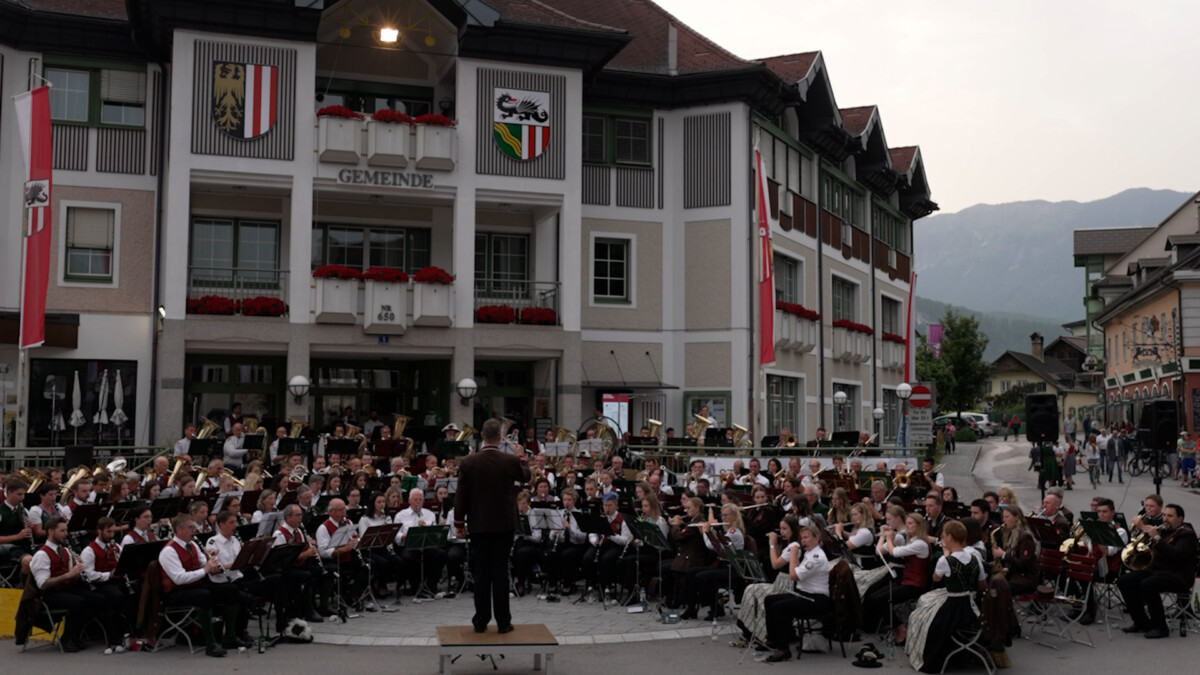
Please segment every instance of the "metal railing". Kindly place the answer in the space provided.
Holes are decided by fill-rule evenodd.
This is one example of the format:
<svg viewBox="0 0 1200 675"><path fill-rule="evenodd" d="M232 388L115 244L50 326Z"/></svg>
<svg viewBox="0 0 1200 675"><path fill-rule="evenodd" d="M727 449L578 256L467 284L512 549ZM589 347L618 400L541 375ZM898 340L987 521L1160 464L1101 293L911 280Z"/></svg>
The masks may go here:
<svg viewBox="0 0 1200 675"><path fill-rule="evenodd" d="M475 284L474 307L477 309L484 306L505 305L512 307L516 312L516 323L522 323L521 310L527 308L543 308L553 310L555 315L555 325L559 325L559 297L561 284L557 282L477 278Z"/></svg>
<svg viewBox="0 0 1200 675"><path fill-rule="evenodd" d="M289 270L203 267L188 266L188 298L193 299L208 295L222 296L236 301L257 297L277 298L288 303Z"/></svg>
<svg viewBox="0 0 1200 675"><path fill-rule="evenodd" d="M60 468L68 470L76 467L63 467L65 447L19 447L0 449L0 471L11 473L20 468L26 467L36 469ZM116 458L125 458L128 463L126 470L142 472L158 455L170 455L173 451L172 447L136 445L138 446L95 446L93 452L94 463L106 464Z"/></svg>
<svg viewBox="0 0 1200 675"><path fill-rule="evenodd" d="M832 458L839 455L846 458L847 464L854 459L861 460L865 467L881 460L901 460L910 463L926 454L928 448L924 446L907 447L891 445L863 448L835 448L831 447L813 448L801 446L780 448L776 447L760 447L738 448L726 446L629 446L629 454L638 460L655 459L673 473L686 473L691 460L699 458L712 459L736 459L746 462L754 458L760 459L765 469L767 459L776 458L786 467L791 457L799 458L804 462L812 458L827 460L828 465L832 463ZM920 468L911 465L910 469Z"/></svg>

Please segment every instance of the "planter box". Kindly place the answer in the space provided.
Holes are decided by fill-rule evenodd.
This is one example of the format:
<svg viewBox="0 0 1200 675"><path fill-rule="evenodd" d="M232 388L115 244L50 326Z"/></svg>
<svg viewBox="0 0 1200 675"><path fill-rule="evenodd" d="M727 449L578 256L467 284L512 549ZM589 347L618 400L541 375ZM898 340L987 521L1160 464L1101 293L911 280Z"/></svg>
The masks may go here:
<svg viewBox="0 0 1200 675"><path fill-rule="evenodd" d="M856 347L854 337L856 334L847 329L838 327L831 327L831 356L835 359L848 361L853 359Z"/></svg>
<svg viewBox="0 0 1200 675"><path fill-rule="evenodd" d="M791 350L795 344L796 334L796 319L797 317L781 310L776 310L774 319L775 337L775 343L776 349L783 350Z"/></svg>
<svg viewBox="0 0 1200 675"><path fill-rule="evenodd" d="M360 132L363 121L333 117L319 117L318 122L318 149L320 161L332 163L357 164L360 158L361 136Z"/></svg>
<svg viewBox="0 0 1200 675"><path fill-rule="evenodd" d="M855 360L861 363L864 363L870 360L872 356L872 348L873 336L867 334L855 332L856 342L856 356Z"/></svg>
<svg viewBox="0 0 1200 675"><path fill-rule="evenodd" d="M800 353L807 353L813 350L819 342L819 332L822 326L819 322L796 317L796 328L795 341L793 345L794 350Z"/></svg>
<svg viewBox="0 0 1200 675"><path fill-rule="evenodd" d="M898 370L903 368L905 345L890 341L882 341L882 367L891 370Z"/></svg>
<svg viewBox="0 0 1200 675"><path fill-rule="evenodd" d="M357 322L357 299L358 281L327 278L314 279L316 289L314 307L315 320L317 323L352 324Z"/></svg>
<svg viewBox="0 0 1200 675"><path fill-rule="evenodd" d="M455 157L457 130L453 127L449 127L425 125L416 125L416 160L415 165L417 169L451 171L455 169Z"/></svg>
<svg viewBox="0 0 1200 675"><path fill-rule="evenodd" d="M410 143L411 125L368 121L367 126L367 162L369 166L377 167L402 168L407 166Z"/></svg>
<svg viewBox="0 0 1200 675"><path fill-rule="evenodd" d="M454 300L454 288L453 284L428 283L413 283L412 325L417 326L448 327L453 326Z"/></svg>
<svg viewBox="0 0 1200 675"><path fill-rule="evenodd" d="M363 319L364 332L370 334L386 334L399 335L405 332L407 325L408 303L408 283L391 283L368 280L364 282L365 289Z"/></svg>

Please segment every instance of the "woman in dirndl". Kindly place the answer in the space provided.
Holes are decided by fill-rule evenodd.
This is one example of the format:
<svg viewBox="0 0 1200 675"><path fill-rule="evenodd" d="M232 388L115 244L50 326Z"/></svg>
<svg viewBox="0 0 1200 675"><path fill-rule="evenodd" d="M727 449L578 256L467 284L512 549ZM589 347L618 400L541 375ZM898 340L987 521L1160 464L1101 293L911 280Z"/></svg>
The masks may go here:
<svg viewBox="0 0 1200 675"><path fill-rule="evenodd" d="M775 583L761 583L748 585L743 592L737 623L746 640L756 640L765 645L767 634L764 601L767 596L782 593L794 592L795 583L786 572L791 558L792 549L800 547L798 539L800 524L795 516L789 514L780 521L778 534L773 531L768 534L770 564L773 570L784 570L775 579Z"/></svg>
<svg viewBox="0 0 1200 675"><path fill-rule="evenodd" d="M966 545L966 528L960 521L950 521L944 526L941 539L944 554L936 563L933 576L934 583L944 583L944 587L922 595L908 620L908 633L905 650L913 667L919 671L935 673L942 671L944 662L957 645L951 638L957 632L965 630L970 631L978 626L979 608L975 601L976 593L983 589L986 577L983 563L977 551Z"/></svg>

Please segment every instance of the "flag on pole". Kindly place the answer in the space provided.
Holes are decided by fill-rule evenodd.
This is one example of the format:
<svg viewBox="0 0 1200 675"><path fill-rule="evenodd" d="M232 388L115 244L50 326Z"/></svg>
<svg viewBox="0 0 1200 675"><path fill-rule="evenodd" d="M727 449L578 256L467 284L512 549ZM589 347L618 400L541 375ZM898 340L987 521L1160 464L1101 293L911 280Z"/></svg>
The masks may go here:
<svg viewBox="0 0 1200 675"><path fill-rule="evenodd" d="M14 97L20 146L25 166L23 202L25 227L23 241L23 271L19 345L21 349L40 346L45 340L45 315L51 242L51 198L52 146L48 86L42 86Z"/></svg>
<svg viewBox="0 0 1200 675"><path fill-rule="evenodd" d="M914 378L913 367L914 369L912 346L915 338L913 329L912 318L915 293L915 286L918 275L914 272L910 272L910 286L908 296L908 304L906 314L906 331L905 354L904 377L904 382L911 382Z"/></svg>
<svg viewBox="0 0 1200 675"><path fill-rule="evenodd" d="M774 343L774 326L775 296L773 274L773 252L771 237L769 204L767 194L768 185L760 152L756 145L755 156L757 183L756 210L759 247L759 342L760 366L773 364L775 360Z"/></svg>

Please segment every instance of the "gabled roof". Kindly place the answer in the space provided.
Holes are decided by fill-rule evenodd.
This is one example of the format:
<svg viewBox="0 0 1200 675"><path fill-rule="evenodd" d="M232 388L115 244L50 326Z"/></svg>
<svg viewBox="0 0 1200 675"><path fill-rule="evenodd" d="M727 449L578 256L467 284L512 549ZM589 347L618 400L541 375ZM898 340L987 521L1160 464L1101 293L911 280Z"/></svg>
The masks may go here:
<svg viewBox="0 0 1200 675"><path fill-rule="evenodd" d="M3 0L8 3L19 5L38 12L54 13L81 16L104 19L127 20L126 5L125 0Z"/></svg>
<svg viewBox="0 0 1200 675"><path fill-rule="evenodd" d="M993 361L993 365L1006 358L1014 360L1022 367L1032 372L1045 381L1055 386L1069 386L1074 384L1075 371L1060 361L1051 357L1046 357L1043 361L1030 354L1009 350Z"/></svg>
<svg viewBox="0 0 1200 675"><path fill-rule="evenodd" d="M755 64L734 55L688 26L665 10L649 0L615 0L608 2L597 2L592 0L488 0L489 4L502 5L516 2L541 4L551 7L558 12L592 24L620 29L632 36L632 40L606 65L604 69L669 74L668 51L669 28L673 25L677 32L676 51L676 69L679 74L686 74L746 68Z"/></svg>
<svg viewBox="0 0 1200 675"><path fill-rule="evenodd" d="M1086 347L1086 338L1081 336L1066 335L1058 337L1045 347L1045 351L1048 352L1053 349L1056 344L1060 342L1086 356L1087 352Z"/></svg>
<svg viewBox="0 0 1200 675"><path fill-rule="evenodd" d="M775 56L758 60L788 84L795 84L807 80L814 66L822 56L820 51Z"/></svg>
<svg viewBox="0 0 1200 675"><path fill-rule="evenodd" d="M918 146L905 146L907 147L891 148L889 150L894 170L901 174L907 175L913 167L914 162L919 150Z"/></svg>
<svg viewBox="0 0 1200 675"><path fill-rule="evenodd" d="M862 106L864 107L844 108L840 110L843 122L843 128L854 137L858 137L869 131L873 120L876 119L877 106Z"/></svg>
<svg viewBox="0 0 1200 675"><path fill-rule="evenodd" d="M513 23L522 23L571 28L576 29L625 32L621 29L603 24L585 20L569 14L538 0L487 0L487 4L500 12L502 21Z"/></svg>
<svg viewBox="0 0 1200 675"><path fill-rule="evenodd" d="M1119 255L1127 253L1148 237L1156 228L1151 226L1087 229L1076 229L1074 233L1073 254L1077 256L1100 255Z"/></svg>

